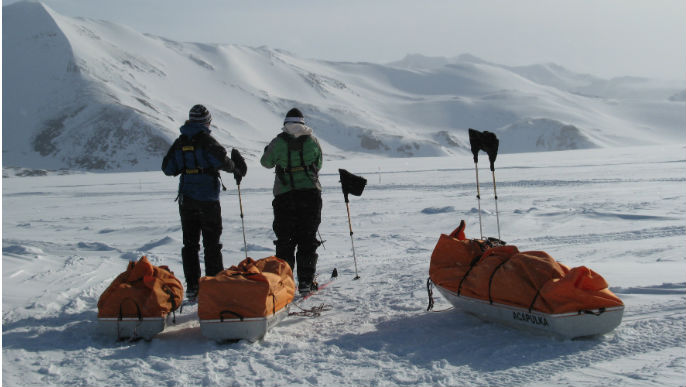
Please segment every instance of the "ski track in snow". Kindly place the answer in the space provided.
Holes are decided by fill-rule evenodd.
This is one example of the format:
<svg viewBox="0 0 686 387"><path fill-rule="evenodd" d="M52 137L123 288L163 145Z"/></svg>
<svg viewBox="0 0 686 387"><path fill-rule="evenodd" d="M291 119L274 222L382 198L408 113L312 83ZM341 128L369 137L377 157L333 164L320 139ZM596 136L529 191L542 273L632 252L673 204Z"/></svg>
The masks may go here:
<svg viewBox="0 0 686 387"><path fill-rule="evenodd" d="M524 242L550 246L550 245L586 244L607 242L612 241L630 241L647 239L651 240L661 238L678 237L686 235L686 226L669 226L627 231L596 234L568 235L569 236L548 236L519 240L520 243Z"/></svg>
<svg viewBox="0 0 686 387"><path fill-rule="evenodd" d="M111 280L126 268L127 260L146 255L155 264L166 264L183 279L180 257L181 237L174 194L175 182L160 177L141 187L139 174L89 175L90 185L78 176L4 179L3 191L3 383L7 385L414 385L679 385L686 370L686 283L683 276L686 199L682 161L658 172L632 160L602 169L577 167L572 161L549 168L513 168L499 174L500 217L503 235L523 250L544 249L561 261L587 265L603 275L626 304L623 322L616 330L604 336L572 341L537 335L483 321L454 309L436 293L436 312L427 312L426 281L431 253L440 233L451 232L462 217L468 222L467 236L478 236L478 218L472 170L454 171L428 168L425 173L396 173L397 182L368 176L370 184L361 198L351 197L350 208L360 279L355 281L346 210L335 173L323 174L324 204L321 232L327 248L319 248L319 281L325 282L335 266L340 275L330 286L302 303L305 308L326 303L334 308L317 318L291 316L270 331L264 341L221 344L203 338L196 317L197 306L186 306L165 331L148 342L118 342L96 335L97 300ZM271 175L251 182L248 175L243 191L249 254L257 259L272 253ZM227 267L244 258L242 232L234 193L222 195L224 262ZM496 233L491 186L483 184L481 201L484 231L488 236ZM116 189L99 182L120 178L121 195L88 195L92 191ZM560 173L568 183L532 184L536 176ZM354 172L367 164L350 160L327 164L331 171L343 164ZM660 191L655 191L653 181L661 180ZM609 181L602 176L607 173L617 176ZM22 192L44 192L23 197ZM159 184L170 187L164 193Z"/></svg>

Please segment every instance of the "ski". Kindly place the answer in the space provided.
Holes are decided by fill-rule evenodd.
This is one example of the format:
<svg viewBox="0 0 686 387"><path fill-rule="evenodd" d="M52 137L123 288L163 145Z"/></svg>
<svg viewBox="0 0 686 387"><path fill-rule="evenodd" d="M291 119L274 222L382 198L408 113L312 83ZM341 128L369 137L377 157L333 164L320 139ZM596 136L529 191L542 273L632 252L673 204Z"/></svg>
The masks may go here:
<svg viewBox="0 0 686 387"><path fill-rule="evenodd" d="M323 290L332 283L336 279L334 278L333 278L328 281L322 284L320 284L316 290L313 290L308 293L304 295L299 294L295 298L293 302L293 304L298 304L303 302Z"/></svg>
<svg viewBox="0 0 686 387"><path fill-rule="evenodd" d="M316 290L311 291L304 295L298 295L290 305L300 310L296 312L289 312L288 316L297 316L316 317L320 316L322 312L327 311L332 309L332 306L324 303L310 308L304 308L300 306L303 303L308 299L323 290L335 281L338 275L336 267L334 268L331 277L327 282L320 284Z"/></svg>
<svg viewBox="0 0 686 387"><path fill-rule="evenodd" d="M334 282L334 280L338 277L332 277L330 280L318 286L318 288L306 294L301 298L303 302L314 295L323 290L332 283Z"/></svg>

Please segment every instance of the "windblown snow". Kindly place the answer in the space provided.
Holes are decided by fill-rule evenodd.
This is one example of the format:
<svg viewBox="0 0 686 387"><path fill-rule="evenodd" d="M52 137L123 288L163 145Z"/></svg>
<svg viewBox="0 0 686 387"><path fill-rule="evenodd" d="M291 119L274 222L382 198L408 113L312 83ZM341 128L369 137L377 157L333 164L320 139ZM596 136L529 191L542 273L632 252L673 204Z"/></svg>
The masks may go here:
<svg viewBox="0 0 686 387"><path fill-rule="evenodd" d="M467 128L494 131L504 137L504 153L682 142L686 120L685 83L631 78L599 79L590 75L576 74L554 64L512 67L489 63L467 54L452 58L430 58L414 55L390 64L328 62L301 58L277 49L175 42L161 37L142 34L127 27L106 22L62 16L38 2L22 2L3 7L3 157L4 166L47 169L126 170L158 170L160 157L177 134L192 104L204 103L213 114L213 133L222 143L237 147L253 158L261 151L266 140L279 130L285 112L293 106L301 107L329 155L343 157L365 154L379 156L437 156L466 153Z"/></svg>

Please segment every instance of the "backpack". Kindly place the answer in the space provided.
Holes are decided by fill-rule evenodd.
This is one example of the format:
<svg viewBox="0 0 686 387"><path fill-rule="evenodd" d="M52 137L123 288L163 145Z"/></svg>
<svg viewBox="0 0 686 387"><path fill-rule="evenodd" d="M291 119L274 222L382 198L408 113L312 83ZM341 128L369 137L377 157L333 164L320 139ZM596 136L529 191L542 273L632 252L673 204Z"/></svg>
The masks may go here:
<svg viewBox="0 0 686 387"><path fill-rule="evenodd" d="M304 172L309 179L314 183L318 180L318 172L314 164L305 165L304 156L304 143L312 137L309 135L303 135L296 137L294 137L282 131L278 136L287 143L287 168L276 166L276 174L282 184L295 188L293 173L296 172ZM295 165L290 154L294 151L298 152L299 156L299 163ZM288 175L288 179L286 178L286 174Z"/></svg>
<svg viewBox="0 0 686 387"><path fill-rule="evenodd" d="M207 147L208 143L208 136L203 132L201 132L190 138L182 134L178 139L178 148L182 153L181 157L183 164L179 166L181 169L181 174L188 175L201 174L218 175L217 169L209 167L210 168L201 168L198 161L198 153L199 151L202 158L208 151Z"/></svg>

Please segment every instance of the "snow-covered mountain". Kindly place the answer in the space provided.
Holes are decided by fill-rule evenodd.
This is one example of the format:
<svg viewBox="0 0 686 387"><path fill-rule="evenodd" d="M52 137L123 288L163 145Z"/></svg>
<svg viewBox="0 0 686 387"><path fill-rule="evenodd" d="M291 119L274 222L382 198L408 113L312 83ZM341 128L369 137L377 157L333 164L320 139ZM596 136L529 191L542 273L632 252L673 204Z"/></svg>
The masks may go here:
<svg viewBox="0 0 686 387"><path fill-rule="evenodd" d="M329 156L337 158L362 153L384 156L436 156L467 152L467 128L496 131L501 139L503 153L675 142L683 142L686 123L685 83L631 78L605 80L572 72L553 64L511 67L490 63L466 54L455 58L430 58L414 55L392 64L348 63L304 59L280 50L230 45L183 43L140 33L127 27L107 22L62 16L39 2L22 2L3 7L3 166L51 169L140 170L158 169L162 155L176 136L192 105L203 102L213 114L213 134L228 147L238 147L251 158L257 157L266 143L278 132L285 112L295 105L302 109Z"/></svg>

